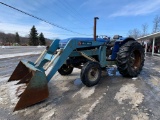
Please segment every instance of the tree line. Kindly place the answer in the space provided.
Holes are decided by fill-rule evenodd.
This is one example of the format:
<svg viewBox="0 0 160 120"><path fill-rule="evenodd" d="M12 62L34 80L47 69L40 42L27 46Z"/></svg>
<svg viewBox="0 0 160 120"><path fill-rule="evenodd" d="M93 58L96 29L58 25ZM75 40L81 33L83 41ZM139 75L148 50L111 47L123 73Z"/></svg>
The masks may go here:
<svg viewBox="0 0 160 120"><path fill-rule="evenodd" d="M145 36L149 34L148 31L148 25L149 24L145 23L143 25L142 23L141 29L142 30L140 30L136 28L133 29L128 31L128 35L136 39L139 37L141 37ZM153 28L152 33L160 32L160 16L158 15L156 16L155 17L153 21Z"/></svg>
<svg viewBox="0 0 160 120"><path fill-rule="evenodd" d="M46 40L42 32L39 34L38 33L34 25L33 26L30 31L29 36L30 37L23 37L19 36L18 32L17 32L14 34L8 33L10 34L5 34L4 32L0 32L0 45L29 45L33 46L42 45L46 45L46 42ZM51 42L47 42L48 43L49 43Z"/></svg>

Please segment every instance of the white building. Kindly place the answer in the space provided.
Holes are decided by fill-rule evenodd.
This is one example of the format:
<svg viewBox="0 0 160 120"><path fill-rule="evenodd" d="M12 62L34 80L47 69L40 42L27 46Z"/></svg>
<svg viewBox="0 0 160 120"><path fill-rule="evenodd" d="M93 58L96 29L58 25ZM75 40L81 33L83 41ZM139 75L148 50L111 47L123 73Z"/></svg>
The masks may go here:
<svg viewBox="0 0 160 120"><path fill-rule="evenodd" d="M153 55L160 55L160 32L156 32L158 33L155 33L141 37L137 39L137 41L143 44L144 46L145 44L145 53L151 53Z"/></svg>

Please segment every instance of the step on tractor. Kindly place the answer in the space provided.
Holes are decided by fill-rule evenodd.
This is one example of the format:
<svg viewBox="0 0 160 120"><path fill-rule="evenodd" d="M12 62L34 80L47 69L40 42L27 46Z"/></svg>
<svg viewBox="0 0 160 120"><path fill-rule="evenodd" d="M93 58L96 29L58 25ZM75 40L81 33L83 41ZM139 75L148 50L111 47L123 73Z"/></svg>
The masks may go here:
<svg viewBox="0 0 160 120"><path fill-rule="evenodd" d="M124 37L117 35L115 35L112 40L108 37L97 37L96 32L96 22L99 17L94 17L94 38L70 38L62 40L57 39L53 41L51 45L45 49L39 57L35 62L21 60L13 72L8 81L8 82L13 81L17 81L17 85L20 84L26 84L26 89L19 95L19 99L14 109L14 111L22 109L35 104L48 98L49 94L48 87L47 85L51 79L55 74L58 71L60 75L69 75L73 72L73 68L77 68L81 69L80 77L83 84L89 87L96 85L100 81L101 77L101 71L105 69L108 66L113 65L117 65L117 68L120 74L125 77L136 77L141 71L144 64L144 50L141 44L137 42L134 38L130 37ZM47 75L45 71L49 69L49 73L48 71Z"/></svg>

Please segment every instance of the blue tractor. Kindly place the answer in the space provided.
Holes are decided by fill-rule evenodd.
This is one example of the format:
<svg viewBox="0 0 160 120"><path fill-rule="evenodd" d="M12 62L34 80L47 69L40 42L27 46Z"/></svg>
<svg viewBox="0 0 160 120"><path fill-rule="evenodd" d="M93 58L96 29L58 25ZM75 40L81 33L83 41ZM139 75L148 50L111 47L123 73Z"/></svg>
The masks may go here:
<svg viewBox="0 0 160 120"><path fill-rule="evenodd" d="M120 74L125 77L136 77L141 71L144 64L144 50L141 44L137 42L134 38L128 37L124 37L117 35L114 36L112 40L106 37L98 38L96 35L96 19L95 17L94 32L94 38L70 38L62 40L54 40L50 46L45 49L36 62L24 61L20 61L20 62L12 74L8 81L18 81L17 85L18 84L26 84L26 88L19 97L19 101L16 105L14 110L19 110L27 107L32 105L45 99L49 96L48 86L47 85L48 83L57 71L62 75L67 75L71 74L74 68L80 68L81 70L80 77L83 84L89 87L96 85L100 81L101 77L101 71L105 68L110 65L117 65L117 68ZM49 74L45 74L45 72L49 67L50 69Z"/></svg>

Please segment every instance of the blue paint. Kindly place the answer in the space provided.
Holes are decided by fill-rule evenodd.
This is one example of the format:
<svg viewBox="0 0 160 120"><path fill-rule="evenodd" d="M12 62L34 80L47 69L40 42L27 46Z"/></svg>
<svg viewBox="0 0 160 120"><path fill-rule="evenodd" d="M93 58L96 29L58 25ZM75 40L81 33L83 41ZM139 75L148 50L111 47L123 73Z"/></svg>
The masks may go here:
<svg viewBox="0 0 160 120"><path fill-rule="evenodd" d="M121 42L115 42L115 44L112 51L111 60L115 60L117 56L117 52L119 51L120 43Z"/></svg>
<svg viewBox="0 0 160 120"><path fill-rule="evenodd" d="M120 47L128 41L131 40L135 40L133 38L129 37L120 37L120 38L116 40L115 44L112 51L111 60L115 60L117 56L117 52L118 52Z"/></svg>
<svg viewBox="0 0 160 120"><path fill-rule="evenodd" d="M59 45L60 49L61 48L65 47L68 42L73 40L74 42L75 40L76 45L78 48L81 46L77 46L79 43L80 42L84 42L82 41L87 42L91 42L92 44L92 46L96 46L106 44L108 44L110 40L108 39L106 40L101 38L97 38L95 42L93 38L68 38L66 39L60 40ZM86 47L82 45L81 47ZM86 46L87 48L87 45Z"/></svg>
<svg viewBox="0 0 160 120"><path fill-rule="evenodd" d="M52 66L53 66L46 77L47 81L49 82L54 75L58 70L65 62L69 57L75 57L81 56L81 54L75 50L78 48L81 48L81 52L83 51L86 55L91 56L96 55L99 61L99 63L101 67L107 67L105 66L109 65L109 61L106 61L106 47L110 40L109 39L105 40L106 39L97 38L96 41L93 41L93 38L67 38L69 39L59 40L54 40L47 51L44 55L39 63L40 64L35 65L31 62L22 61L23 64L30 69L34 71L40 71L45 74L44 65L54 59ZM124 44L124 42L128 40L127 38L119 38L115 43L112 54L111 59L111 60L115 60L116 58L117 52L118 52L120 47ZM53 58L55 57L54 53L55 53L57 49L61 49L62 51L58 57L57 58ZM88 49L89 46L97 49ZM87 49L82 50L84 49L82 48L87 48Z"/></svg>

